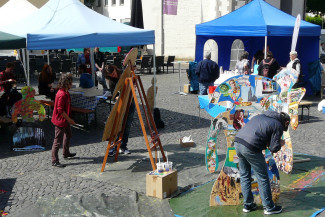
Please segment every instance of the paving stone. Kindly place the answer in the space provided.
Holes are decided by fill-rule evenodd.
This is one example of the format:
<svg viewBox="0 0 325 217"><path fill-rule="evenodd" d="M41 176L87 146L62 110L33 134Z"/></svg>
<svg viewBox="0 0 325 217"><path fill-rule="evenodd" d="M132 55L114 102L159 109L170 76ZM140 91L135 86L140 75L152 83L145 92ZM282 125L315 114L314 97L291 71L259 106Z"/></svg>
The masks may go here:
<svg viewBox="0 0 325 217"><path fill-rule="evenodd" d="M6 200L0 200L0 208L4 208L12 216L19 216L21 210L36 205L41 198L47 200L58 198L62 201L68 195L79 198L85 195L96 198L103 193L110 196L126 196L138 192L145 193L144 174L150 170L151 166L141 129L136 112L131 131L128 146L132 154L126 156L120 154L118 162L114 162L113 158L109 158L104 173L100 172L108 142L101 142L104 124L109 112L108 106L100 105L97 110L98 127L91 127L89 131L83 131L72 128L71 152L76 152L78 158L67 161L62 158L62 148L59 152L60 162L68 165L65 169L51 167L51 147L54 135L54 127L48 119L39 124L46 133L47 143L46 150L42 152L14 152L9 149L8 142L2 139L4 135L0 133L0 148L4 151L0 157L0 167L1 171L0 188L9 191ZM211 119L207 113L202 109L199 114L197 95L190 94L186 96L181 96L173 93L179 91L178 80L178 73L157 75L158 85L157 106L160 110L162 119L165 123L165 129L159 129L160 139L165 150L179 171L179 184L180 188L209 181L216 178L218 174L209 174L205 168L205 151L206 141ZM310 122L302 121L296 131L290 131L295 152L325 157L323 150L325 138L324 125L325 115L317 111L317 104L321 100L316 97L306 97L315 103L310 110ZM222 133L218 138L219 169L225 157L226 145L225 138ZM179 138L191 135L196 144L196 147L185 149L180 147ZM143 75L141 77L145 90L150 86L152 75ZM182 73L181 84L188 83L186 74ZM34 87L38 86L34 83Z"/></svg>

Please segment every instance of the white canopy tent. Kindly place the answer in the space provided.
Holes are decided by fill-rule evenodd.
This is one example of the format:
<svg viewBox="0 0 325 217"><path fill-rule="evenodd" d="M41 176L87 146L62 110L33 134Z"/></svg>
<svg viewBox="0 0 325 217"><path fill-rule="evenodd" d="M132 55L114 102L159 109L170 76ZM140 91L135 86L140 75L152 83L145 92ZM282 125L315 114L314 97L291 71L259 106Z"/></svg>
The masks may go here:
<svg viewBox="0 0 325 217"><path fill-rule="evenodd" d="M38 10L39 9L26 0L10 0L0 8L0 27L12 24L13 23L30 15ZM0 55L4 55L4 56L8 55L11 56L15 55L13 50L0 50Z"/></svg>
<svg viewBox="0 0 325 217"><path fill-rule="evenodd" d="M30 15L38 10L35 6L26 0L10 0L0 8L0 27L3 26L11 24L17 21Z"/></svg>
<svg viewBox="0 0 325 217"><path fill-rule="evenodd" d="M26 38L26 46L28 50L39 50L77 48L88 47L92 48L97 47L124 46L133 46L151 44L155 45L155 35L153 30L147 30L135 28L112 20L88 8L78 0L50 0L42 7L37 11L25 19L20 20L10 25L0 27L0 31L21 37ZM153 58L154 72L155 77L155 58ZM26 82L29 84L29 75ZM93 60L93 54L91 59ZM30 62L27 60L27 64ZM92 60L92 65L94 64Z"/></svg>

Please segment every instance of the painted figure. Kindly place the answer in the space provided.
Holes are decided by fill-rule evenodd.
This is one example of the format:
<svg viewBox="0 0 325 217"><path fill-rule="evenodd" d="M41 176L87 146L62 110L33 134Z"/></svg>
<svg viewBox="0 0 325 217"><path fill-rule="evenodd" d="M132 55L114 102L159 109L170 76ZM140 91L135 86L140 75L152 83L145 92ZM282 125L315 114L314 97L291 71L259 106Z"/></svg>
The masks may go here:
<svg viewBox="0 0 325 217"><path fill-rule="evenodd" d="M15 124L17 122L17 118L20 114L24 122L25 121L30 122L34 121L33 111L37 111L39 116L39 120L42 121L45 119L45 110L41 103L40 103L34 99L35 93L35 92L34 88L28 86L26 86L21 89L22 99L15 103L14 106L14 111L12 114L12 120Z"/></svg>
<svg viewBox="0 0 325 217"><path fill-rule="evenodd" d="M244 127L245 123L244 122L244 110L240 109L242 110L236 110L234 117L233 127L237 130L239 130Z"/></svg>

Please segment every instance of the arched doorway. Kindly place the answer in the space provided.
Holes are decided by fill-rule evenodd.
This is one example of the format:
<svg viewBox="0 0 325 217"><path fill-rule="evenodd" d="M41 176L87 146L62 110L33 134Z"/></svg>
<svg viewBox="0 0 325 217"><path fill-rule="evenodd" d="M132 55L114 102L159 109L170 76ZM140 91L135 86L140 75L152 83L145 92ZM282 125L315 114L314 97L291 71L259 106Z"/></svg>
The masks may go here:
<svg viewBox="0 0 325 217"><path fill-rule="evenodd" d="M212 60L218 63L218 46L216 42L212 39L208 39L210 40L207 40L204 46L203 57L206 52L211 52L211 60Z"/></svg>

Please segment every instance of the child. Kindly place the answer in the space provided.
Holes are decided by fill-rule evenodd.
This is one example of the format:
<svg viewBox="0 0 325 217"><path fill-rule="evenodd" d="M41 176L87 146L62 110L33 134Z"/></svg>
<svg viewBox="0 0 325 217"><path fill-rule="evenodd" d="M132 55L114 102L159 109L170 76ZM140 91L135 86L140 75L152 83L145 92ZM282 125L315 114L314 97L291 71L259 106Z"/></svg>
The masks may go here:
<svg viewBox="0 0 325 217"><path fill-rule="evenodd" d="M77 153L70 153L69 149L71 134L71 126L69 125L73 125L76 123L70 118L71 104L71 100L70 95L68 91L72 86L72 74L62 74L59 81L58 86L58 91L56 95L55 100L54 108L52 118L52 122L55 126L55 136L54 141L52 147L52 166L59 167L65 167L65 165L60 164L58 156L59 146L62 142L63 146L63 154L64 158L70 158L74 157Z"/></svg>

